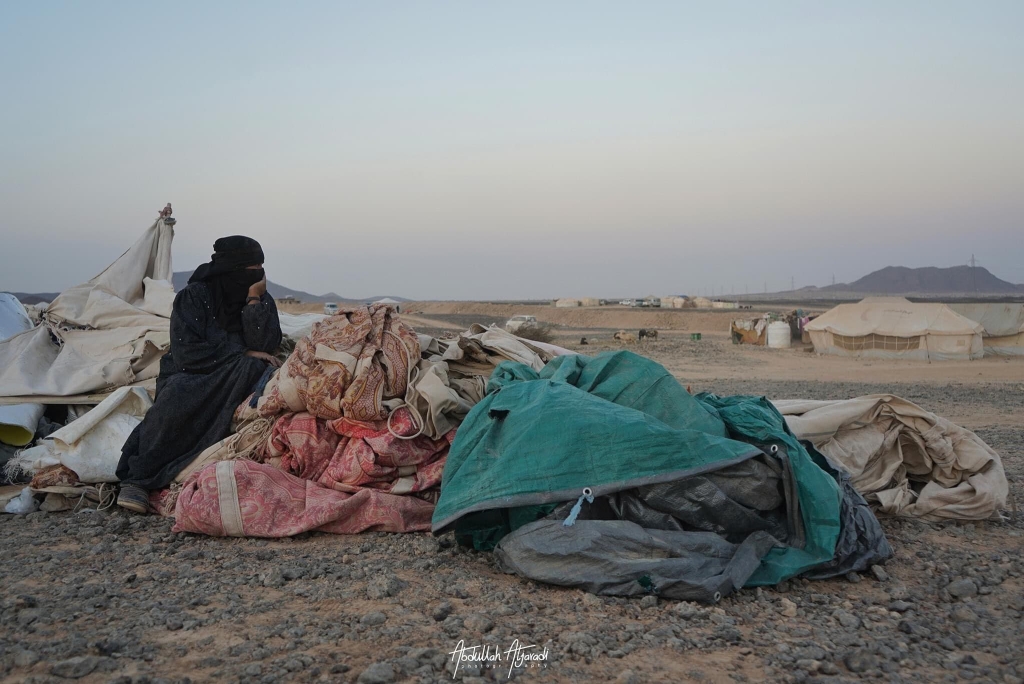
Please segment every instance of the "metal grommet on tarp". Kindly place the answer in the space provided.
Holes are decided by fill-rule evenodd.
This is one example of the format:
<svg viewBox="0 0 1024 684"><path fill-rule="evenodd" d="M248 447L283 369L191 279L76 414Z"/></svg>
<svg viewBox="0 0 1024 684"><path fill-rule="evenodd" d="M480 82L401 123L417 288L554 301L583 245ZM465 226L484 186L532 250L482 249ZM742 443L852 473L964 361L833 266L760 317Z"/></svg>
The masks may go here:
<svg viewBox="0 0 1024 684"><path fill-rule="evenodd" d="M564 526L572 526L575 522L581 510L583 501L585 500L589 503L593 503L594 497L592 489L587 486L571 510L569 514L563 523Z"/></svg>

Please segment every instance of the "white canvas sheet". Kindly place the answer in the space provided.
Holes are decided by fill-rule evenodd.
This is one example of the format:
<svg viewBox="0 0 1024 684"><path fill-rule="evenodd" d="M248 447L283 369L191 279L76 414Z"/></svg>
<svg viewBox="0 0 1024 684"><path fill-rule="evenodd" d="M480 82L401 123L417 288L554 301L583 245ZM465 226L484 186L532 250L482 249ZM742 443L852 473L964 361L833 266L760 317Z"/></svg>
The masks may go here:
<svg viewBox="0 0 1024 684"><path fill-rule="evenodd" d="M92 393L141 381L158 375L158 360L169 346L169 321L173 292L170 283L173 227L163 219L158 219L127 251L98 276L61 294L46 309L42 317L45 324L0 342L0 396L72 395Z"/></svg>
<svg viewBox="0 0 1024 684"><path fill-rule="evenodd" d="M43 468L55 465L63 465L76 473L81 481L87 483L116 482L116 469L124 442L153 404L145 389L134 387L122 387L112 393L108 398L85 414L42 440L39 445L23 451L11 462L13 466L32 474Z"/></svg>
<svg viewBox="0 0 1024 684"><path fill-rule="evenodd" d="M19 447L28 444L34 436L38 422L44 411L44 406L38 403L0 406L0 442ZM33 323L24 307L12 294L0 293L0 340L4 340L33 327Z"/></svg>
<svg viewBox="0 0 1024 684"><path fill-rule="evenodd" d="M848 471L857 490L886 513L935 521L944 519L979 520L996 517L1005 506L1008 494L1008 484L999 455L975 434L904 399L890 395L871 395L854 399L835 401L779 400L773 402L798 438L810 441L824 454Z"/></svg>

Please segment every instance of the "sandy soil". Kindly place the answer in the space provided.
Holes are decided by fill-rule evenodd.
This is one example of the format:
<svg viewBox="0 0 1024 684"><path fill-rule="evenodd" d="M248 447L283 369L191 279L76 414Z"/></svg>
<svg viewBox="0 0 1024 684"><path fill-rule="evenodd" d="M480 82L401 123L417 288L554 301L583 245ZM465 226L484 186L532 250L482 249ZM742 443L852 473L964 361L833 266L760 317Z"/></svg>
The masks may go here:
<svg viewBox="0 0 1024 684"><path fill-rule="evenodd" d="M460 639L507 648L513 639L549 648L547 666L512 670L519 681L714 682L781 681L1024 681L1024 519L965 524L881 520L896 554L877 575L822 582L792 581L773 588L741 591L713 606L606 598L530 582L498 572L489 554L464 552L447 537L372 534L348 537L308 535L286 540L218 539L170 533L170 521L112 512L0 516L2 603L0 615L0 681L157 682L161 681L330 682L452 681L451 653ZM732 313L611 309L600 312L447 303L417 305L405 320L426 331L463 330L470 319L487 322L526 312L557 325L557 343L588 353L621 348L609 330L658 326L661 340L630 347L661 362L694 391L828 399L891 391L974 430L1002 454L1015 501L1024 500L1024 361L987 360L961 363L869 362L731 345L726 332ZM497 668L459 668L466 681L506 681L508 662ZM690 342L690 331L703 332L703 341ZM953 586L971 588L963 597Z"/></svg>

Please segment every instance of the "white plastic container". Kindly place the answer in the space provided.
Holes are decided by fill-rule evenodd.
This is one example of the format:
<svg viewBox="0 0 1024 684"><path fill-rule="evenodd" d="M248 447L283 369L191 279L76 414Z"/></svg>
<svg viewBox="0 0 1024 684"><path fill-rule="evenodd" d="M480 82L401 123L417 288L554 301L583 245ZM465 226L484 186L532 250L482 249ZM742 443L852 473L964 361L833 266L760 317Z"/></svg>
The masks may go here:
<svg viewBox="0 0 1024 684"><path fill-rule="evenodd" d="M781 321L769 323L767 331L767 344L769 348L783 349L791 347L791 329L788 323Z"/></svg>

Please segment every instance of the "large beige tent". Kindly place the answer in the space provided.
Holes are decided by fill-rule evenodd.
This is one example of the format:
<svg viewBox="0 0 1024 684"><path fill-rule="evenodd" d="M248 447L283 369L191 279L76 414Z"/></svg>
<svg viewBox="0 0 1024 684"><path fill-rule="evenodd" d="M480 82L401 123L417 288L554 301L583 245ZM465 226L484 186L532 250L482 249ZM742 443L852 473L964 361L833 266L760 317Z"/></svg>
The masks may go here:
<svg viewBox="0 0 1024 684"><path fill-rule="evenodd" d="M844 356L930 360L977 359L983 357L982 328L980 324L957 313L942 303L913 303L902 297L870 297L854 304L841 304L808 323L806 327L816 352Z"/></svg>
<svg viewBox="0 0 1024 684"><path fill-rule="evenodd" d="M1024 303L969 303L967 304L951 304L950 308L969 319L980 323L984 329L983 334L984 356L1024 356Z"/></svg>

